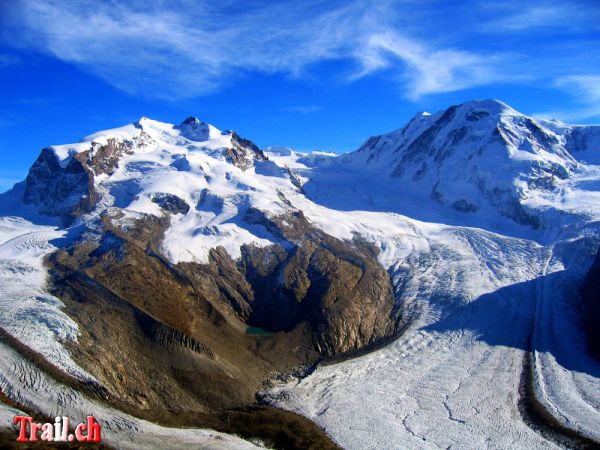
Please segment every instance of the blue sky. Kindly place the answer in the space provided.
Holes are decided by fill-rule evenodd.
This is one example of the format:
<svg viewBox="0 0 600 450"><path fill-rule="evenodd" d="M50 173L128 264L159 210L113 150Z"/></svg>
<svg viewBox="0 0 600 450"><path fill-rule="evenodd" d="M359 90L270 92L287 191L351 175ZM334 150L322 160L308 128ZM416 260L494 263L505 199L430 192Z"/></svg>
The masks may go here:
<svg viewBox="0 0 600 450"><path fill-rule="evenodd" d="M43 146L76 141L94 131L119 126L145 116L177 124L192 114L222 129L234 129L260 146L285 145L302 150L320 149L341 152L356 149L367 137L399 128L420 110L434 111L475 98L499 98L524 113L576 123L600 123L600 4L597 0L516 2L406 0L356 1L190 1L14 0L0 3L0 192L22 179Z"/></svg>

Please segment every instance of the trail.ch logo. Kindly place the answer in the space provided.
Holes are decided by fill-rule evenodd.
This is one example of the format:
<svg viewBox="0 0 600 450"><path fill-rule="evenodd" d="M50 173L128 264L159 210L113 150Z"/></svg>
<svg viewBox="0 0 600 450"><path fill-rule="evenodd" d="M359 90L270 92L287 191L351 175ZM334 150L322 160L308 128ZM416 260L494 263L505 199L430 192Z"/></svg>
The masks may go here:
<svg viewBox="0 0 600 450"><path fill-rule="evenodd" d="M68 416L56 417L55 423L35 423L33 417L16 415L13 419L13 423L20 426L19 435L16 440L18 442L31 442L42 441L65 442L90 442L97 443L101 442L101 431L100 426L93 416L87 416L87 421L84 423L80 423L74 428L74 433L70 433L69 420Z"/></svg>

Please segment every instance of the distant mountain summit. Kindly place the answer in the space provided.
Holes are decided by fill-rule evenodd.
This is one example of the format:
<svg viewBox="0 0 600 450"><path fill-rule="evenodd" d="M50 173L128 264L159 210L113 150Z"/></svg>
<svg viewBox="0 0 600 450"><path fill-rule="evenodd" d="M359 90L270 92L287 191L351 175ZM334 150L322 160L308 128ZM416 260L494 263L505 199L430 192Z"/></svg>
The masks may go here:
<svg viewBox="0 0 600 450"><path fill-rule="evenodd" d="M445 206L464 214L482 214L489 217L498 214L519 224L535 228L543 227L556 219L554 212L577 215L587 213L583 203L574 202L573 192L586 176L586 163L600 162L600 127L567 125L556 121L537 120L523 115L499 100L469 101L433 114L419 112L401 129L368 139L357 151L341 156L338 162L340 177L344 179L370 177L373 182L355 183L354 189L360 196L373 198L375 203L386 199L385 205L394 210L393 203L400 205L413 201L433 208ZM320 188L322 194L328 181L325 177L314 183ZM336 189L337 195L342 196L344 189ZM357 208L369 206L359 202Z"/></svg>

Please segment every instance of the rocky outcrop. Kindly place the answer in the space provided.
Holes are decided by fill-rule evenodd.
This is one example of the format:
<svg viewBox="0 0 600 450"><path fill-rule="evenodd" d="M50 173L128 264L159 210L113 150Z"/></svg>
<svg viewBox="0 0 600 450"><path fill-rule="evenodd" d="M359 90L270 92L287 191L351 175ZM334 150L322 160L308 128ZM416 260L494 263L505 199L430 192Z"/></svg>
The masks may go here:
<svg viewBox="0 0 600 450"><path fill-rule="evenodd" d="M111 175L117 166L122 155L133 153L133 142L128 140L120 142L113 138L109 138L105 146L97 143L93 142L89 151L79 153L76 157L87 169L95 175L104 174Z"/></svg>
<svg viewBox="0 0 600 450"><path fill-rule="evenodd" d="M587 332L589 347L600 360L600 328L599 324L600 320L600 251L599 251L588 273L584 286L582 294L584 311L584 319Z"/></svg>
<svg viewBox="0 0 600 450"><path fill-rule="evenodd" d="M26 185L23 198L23 203L37 206L40 214L55 216L59 216L65 224L69 224L76 218L92 210L99 201L99 196L94 183L94 177L103 174L112 174L123 155L132 153L134 147L145 147L151 143L151 138L142 131L140 135L130 140L123 140L119 141L113 138L107 139L107 143L103 145L92 141L89 149L71 155L65 161L61 162L52 148L45 148L32 166L26 179Z"/></svg>
<svg viewBox="0 0 600 450"><path fill-rule="evenodd" d="M244 247L240 266L255 295L250 304L251 312L247 323L272 331L287 331L304 322L309 324L312 331L314 344L319 353L329 356L355 352L396 333L399 316L396 310L389 277L386 272L377 262L377 249L364 242L347 242L334 238L311 226L301 212L280 217L264 218L265 225L269 230L278 229L279 235L297 244L291 251L278 246L260 249ZM252 219L257 220L256 213Z"/></svg>
<svg viewBox="0 0 600 450"><path fill-rule="evenodd" d="M393 335L397 330L400 312L396 310L389 277L386 272L377 262L377 249L364 242L347 242L339 240L311 226L300 211L277 217L268 217L260 211L250 207L245 217L249 223L262 225L274 235L293 243L293 248L274 245L268 247L242 246L242 258L235 263L222 248L211 251L209 267L193 264L181 264L181 269L200 284L205 292L218 292L229 304L233 312L247 325L271 332L289 332L308 324L312 339L305 343L324 357L355 352ZM219 277L212 277L215 286L209 286L207 270Z"/></svg>
<svg viewBox="0 0 600 450"><path fill-rule="evenodd" d="M231 148L227 148L226 153L227 159L233 164L242 170L246 170L253 165L254 160L263 161L268 159L264 152L257 147L252 141L242 138L236 133L232 131L232 136L231 140L232 146Z"/></svg>
<svg viewBox="0 0 600 450"><path fill-rule="evenodd" d="M177 196L172 194L164 193L154 193L151 198L152 202L156 203L164 210L170 213L175 214L184 214L189 211L190 207L184 200Z"/></svg>
<svg viewBox="0 0 600 450"><path fill-rule="evenodd" d="M285 168L290 180L295 187L303 194L305 194L303 187L302 182L300 178L293 170L286 166Z"/></svg>
<svg viewBox="0 0 600 450"><path fill-rule="evenodd" d="M102 236L88 236L53 255L50 261L54 292L64 301L67 311L80 326L81 334L78 344L71 347L72 355L122 402L129 407L142 411L161 410L186 412L190 414L230 408L254 403L254 395L272 370L284 372L288 366L308 363L317 357L317 353L300 344L308 340L306 330L299 330L270 338L246 335L247 326L232 309L226 295L220 290L232 277L227 275L228 267L201 267L202 275L199 280L189 276L184 267L171 266L157 251L155 246L169 221L148 216L123 229L117 223L118 214L104 216ZM266 348L256 348L264 341Z"/></svg>
<svg viewBox="0 0 600 450"><path fill-rule="evenodd" d="M452 207L458 211L467 213L474 212L478 211L479 207L475 205L464 199L460 199L453 202Z"/></svg>
<svg viewBox="0 0 600 450"><path fill-rule="evenodd" d="M26 179L26 184L23 199L23 203L37 206L40 214L58 216L66 223L70 223L76 217L91 210L95 205L98 199L90 173L78 158L73 158L63 168L59 163L58 159L51 149L45 148L31 168Z"/></svg>

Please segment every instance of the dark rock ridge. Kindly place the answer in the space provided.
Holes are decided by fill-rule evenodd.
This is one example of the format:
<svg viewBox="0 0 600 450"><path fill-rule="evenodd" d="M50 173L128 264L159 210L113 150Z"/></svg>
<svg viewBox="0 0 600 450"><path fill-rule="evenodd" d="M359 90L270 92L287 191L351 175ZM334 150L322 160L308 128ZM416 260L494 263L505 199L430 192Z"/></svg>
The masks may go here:
<svg viewBox="0 0 600 450"><path fill-rule="evenodd" d="M184 200L177 196L172 194L164 193L154 193L151 199L154 203L158 204L161 208L170 213L175 214L184 214L189 211L190 207Z"/></svg>
<svg viewBox="0 0 600 450"><path fill-rule="evenodd" d="M242 138L236 133L232 131L232 148L226 149L226 154L229 161L241 169L246 170L253 165L254 160L263 161L268 159L264 152L257 147L252 141Z"/></svg>
<svg viewBox="0 0 600 450"><path fill-rule="evenodd" d="M589 347L599 360L600 358L600 251L599 251L588 273L582 293L584 309L584 320L587 331Z"/></svg>
<svg viewBox="0 0 600 450"><path fill-rule="evenodd" d="M69 223L77 216L92 209L96 204L98 197L93 184L92 177L78 158L71 159L65 167L61 167L57 158L53 151L49 149L43 149L40 155L31 168L27 176L23 200L25 204L35 204L41 214L59 216L65 223Z"/></svg>
<svg viewBox="0 0 600 450"><path fill-rule="evenodd" d="M242 170L246 170L252 166L255 160L262 161L269 159L252 141L243 138L233 131L227 130L222 132L223 135L231 135L232 148L225 148L225 155L228 161ZM201 142L209 139L210 133L210 128L208 124L195 117L187 117L178 128L183 136L192 140Z"/></svg>
<svg viewBox="0 0 600 450"><path fill-rule="evenodd" d="M422 159L427 156L432 157L437 161L446 158L452 150L448 142L440 147L433 145L433 143L445 126L449 124L455 116L458 106L452 106L446 110L442 116L430 127L416 138L403 153L404 154L392 173L392 177L399 178L404 174L404 171L409 162Z"/></svg>
<svg viewBox="0 0 600 450"><path fill-rule="evenodd" d="M23 203L37 206L39 213L54 216L59 216L65 224L69 224L76 218L94 209L100 199L94 184L94 179L96 175L113 173L123 155L132 153L134 146L141 147L147 146L152 140L143 130L140 135L130 140L117 141L113 138L108 139L105 146L92 141L89 149L70 155L62 165L52 148L44 148L27 175Z"/></svg>

